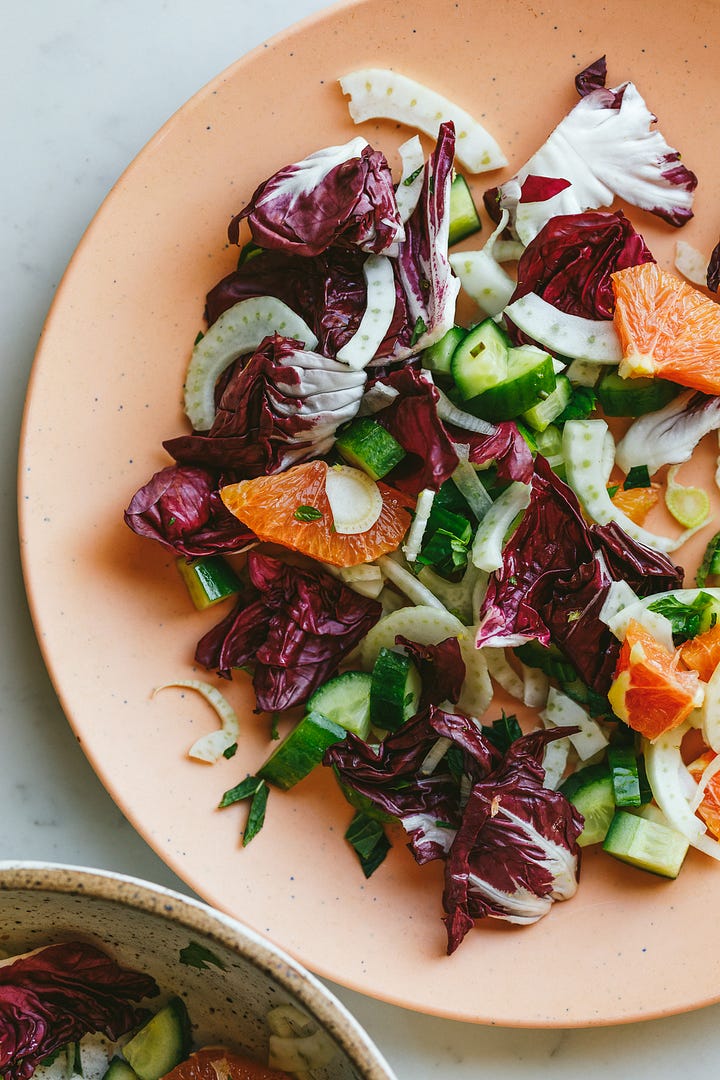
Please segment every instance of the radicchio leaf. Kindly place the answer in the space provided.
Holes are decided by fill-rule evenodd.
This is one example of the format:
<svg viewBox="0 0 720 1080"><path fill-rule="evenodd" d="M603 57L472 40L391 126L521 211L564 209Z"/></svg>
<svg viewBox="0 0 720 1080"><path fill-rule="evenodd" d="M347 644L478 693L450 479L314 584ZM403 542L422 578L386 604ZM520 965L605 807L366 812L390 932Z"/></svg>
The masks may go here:
<svg viewBox="0 0 720 1080"><path fill-rule="evenodd" d="M575 85L579 96L583 97L595 90L605 87L607 72L606 57L603 55L576 75L575 80Z"/></svg>
<svg viewBox="0 0 720 1080"><path fill-rule="evenodd" d="M195 656L197 662L226 678L232 678L232 669L253 664L253 680L258 710L280 711L305 702L313 691L335 673L342 660L378 620L382 612L380 604L357 593L323 571L297 567L251 550L247 565L250 580L232 611L199 641Z"/></svg>
<svg viewBox="0 0 720 1080"><path fill-rule="evenodd" d="M461 770L472 783L487 775L501 760L499 752L479 730L475 722L461 714L449 713L431 706L413 718L375 747L351 734L325 751L323 763L334 768L343 784L364 796L385 812L399 818L410 839L410 848L419 865L446 855L462 816L459 778L444 758L429 777L421 773L421 766L439 738L448 739L461 755Z"/></svg>
<svg viewBox="0 0 720 1080"><path fill-rule="evenodd" d="M240 221L247 218L254 242L264 248L308 257L319 255L332 246L356 247L366 252L380 253L403 238L404 230L398 211L390 169L383 154L372 149L360 136L343 145L325 148L281 169L257 188L250 202L230 223L229 236L231 243L238 243Z"/></svg>
<svg viewBox="0 0 720 1080"><path fill-rule="evenodd" d="M501 765L484 779L474 784L446 861L444 900L449 954L457 948L476 918L493 917L520 924L533 923L546 914L553 901L569 899L576 891L580 855L577 841L584 821L562 793L543 787L544 771L541 763L546 743L566 735L567 729L532 733L512 743Z"/></svg>
<svg viewBox="0 0 720 1080"><path fill-rule="evenodd" d="M73 942L48 946L0 967L0 1074L8 1080L27 1080L42 1061L58 1049L91 1033L100 1032L114 1041L140 1024L147 1016L146 1010L137 1009L133 1003L158 994L160 989L150 976L121 967L102 951L86 943Z"/></svg>
<svg viewBox="0 0 720 1080"><path fill-rule="evenodd" d="M154 540L173 553L190 558L238 551L257 541L256 537L227 510L218 493L218 474L204 468L180 465L167 467L154 474L150 480L135 493L124 515L125 523L137 534Z"/></svg>
<svg viewBox="0 0 720 1080"><path fill-rule="evenodd" d="M166 441L164 447L178 462L233 470L240 478L252 478L282 470L294 464L324 455L332 448L337 427L352 419L357 411L363 394L365 375L325 356L299 348L296 341L275 335L264 340L255 354L246 362L238 362L225 382L214 421L207 434L195 434Z"/></svg>
<svg viewBox="0 0 720 1080"><path fill-rule="evenodd" d="M561 311L591 319L612 319L615 305L611 276L615 271L654 260L644 241L622 213L588 212L553 217L527 246L518 263L517 284L511 303L533 291Z"/></svg>
<svg viewBox="0 0 720 1080"><path fill-rule="evenodd" d="M463 659L458 638L450 637L436 644L423 645L398 635L396 639L396 644L402 645L419 670L422 688L420 703L420 712L430 705L438 706L445 702L458 703L466 673L466 666Z"/></svg>
<svg viewBox="0 0 720 1080"><path fill-rule="evenodd" d="M711 254L707 271L706 281L708 290L716 292L720 290L720 242L717 243Z"/></svg>
<svg viewBox="0 0 720 1080"><path fill-rule="evenodd" d="M496 216L501 208L510 212L510 227L526 245L553 216L578 213L611 205L616 196L653 213L674 226L683 225L692 215L693 194L698 178L681 163L678 151L669 146L659 130L650 128L656 120L633 83L627 82L613 89L598 86L586 94L558 125L540 149L528 160L515 177L486 194L486 202ZM571 185L550 198L534 203L522 198L522 182L529 176L569 180Z"/></svg>
<svg viewBox="0 0 720 1080"><path fill-rule="evenodd" d="M498 479L518 481L528 484L533 474L533 455L514 421L504 421L495 425L495 431L489 435L469 433L456 428L450 428L454 442L468 444L469 461L476 465L492 464L497 468Z"/></svg>

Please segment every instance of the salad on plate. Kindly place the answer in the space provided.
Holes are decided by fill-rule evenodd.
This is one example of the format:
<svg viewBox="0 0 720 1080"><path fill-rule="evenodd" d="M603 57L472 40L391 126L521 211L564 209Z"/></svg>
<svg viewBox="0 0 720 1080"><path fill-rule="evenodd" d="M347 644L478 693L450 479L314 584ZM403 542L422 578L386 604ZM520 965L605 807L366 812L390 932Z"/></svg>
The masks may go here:
<svg viewBox="0 0 720 1080"><path fill-rule="evenodd" d="M340 80L356 124L383 117L413 127L434 143L427 157L418 134L401 145L396 177L382 151L358 135L344 145L319 149L262 181L229 223L228 238L240 248L237 268L211 287L184 381L184 405L190 428L162 443L171 460L131 498L124 517L131 529L171 550L196 608L218 607L218 619L196 642L195 661L209 676L174 683L200 692L216 707L222 726L193 745L189 755L207 763L237 753L238 719L220 680L252 679L258 723L268 725L268 760L224 794L221 807L246 802L245 845L260 832L266 813L314 768L331 769L351 808L346 835L368 877L380 867L394 838L401 836L418 864L441 860L444 871L443 908L450 953L484 917L530 925L577 891L583 848L601 844L609 856L672 880L691 846L720 859L720 588L720 534L712 537L712 474L705 486L677 474L720 419L720 246L705 254L680 244L673 271L660 267L639 231L647 213L677 229L691 219L697 179L666 139L634 83L607 88L604 57L575 77L579 101L531 158L482 196L491 234L478 246L482 216L466 178L507 165L498 141L462 108L397 72L366 68ZM694 578L674 557L699 530L707 530L705 557Z"/></svg>

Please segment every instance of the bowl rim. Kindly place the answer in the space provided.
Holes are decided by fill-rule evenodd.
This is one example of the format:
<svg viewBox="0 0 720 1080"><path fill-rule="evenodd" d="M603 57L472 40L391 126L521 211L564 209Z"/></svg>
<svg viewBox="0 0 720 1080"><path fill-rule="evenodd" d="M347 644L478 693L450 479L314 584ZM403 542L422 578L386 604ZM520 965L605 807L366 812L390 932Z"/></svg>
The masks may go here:
<svg viewBox="0 0 720 1080"><path fill-rule="evenodd" d="M47 892L106 901L136 910L181 926L191 932L203 934L216 944L227 947L274 979L314 1016L342 1049L363 1080L397 1080L394 1072L369 1036L343 1003L313 974L280 948L238 920L199 900L155 883L119 872L70 864L29 860L0 860L0 892L21 891Z"/></svg>

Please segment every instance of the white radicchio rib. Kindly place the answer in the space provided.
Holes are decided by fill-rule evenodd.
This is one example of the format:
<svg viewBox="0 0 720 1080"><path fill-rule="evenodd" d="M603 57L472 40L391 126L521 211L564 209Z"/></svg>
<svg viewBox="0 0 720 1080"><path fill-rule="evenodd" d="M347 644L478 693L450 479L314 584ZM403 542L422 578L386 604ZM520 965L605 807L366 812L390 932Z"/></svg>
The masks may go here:
<svg viewBox="0 0 720 1080"><path fill-rule="evenodd" d="M640 417L634 421L616 448L616 463L626 474L633 466L646 464L651 475L666 464L678 465L688 460L699 442L707 433L720 428L720 397L707 395L694 391L688 391L681 394L660 410Z"/></svg>
<svg viewBox="0 0 720 1080"><path fill-rule="evenodd" d="M616 196L659 216L672 225L681 226L692 216L693 193L698 179L680 161L680 153L668 144L660 131L650 127L656 121L634 83L627 82L614 89L599 87L582 98L514 177L494 192L500 207L509 211L511 226L520 240L528 244L552 216L578 213L611 205ZM523 184L529 178L545 178L570 182L549 197L536 201L523 200ZM539 185L535 182L528 186L536 190Z"/></svg>

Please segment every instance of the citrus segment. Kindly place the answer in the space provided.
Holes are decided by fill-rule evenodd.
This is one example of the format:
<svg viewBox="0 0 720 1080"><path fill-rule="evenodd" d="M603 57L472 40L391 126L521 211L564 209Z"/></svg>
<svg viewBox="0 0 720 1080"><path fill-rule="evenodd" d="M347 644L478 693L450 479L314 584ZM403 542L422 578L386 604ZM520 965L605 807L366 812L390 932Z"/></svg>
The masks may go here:
<svg viewBox="0 0 720 1080"><path fill-rule="evenodd" d="M697 808L697 813L705 823L708 829L715 837L720 838L720 773L715 772L707 782L700 802ZM707 750L699 757L688 765L688 770L693 778L699 783L706 769L717 758L713 750Z"/></svg>
<svg viewBox="0 0 720 1080"><path fill-rule="evenodd" d="M291 1080L288 1073L260 1065L223 1048L212 1047L198 1050L168 1073L162 1080Z"/></svg>
<svg viewBox="0 0 720 1080"><path fill-rule="evenodd" d="M708 683L720 661L720 622L710 629L683 644L680 648L680 653L682 660L687 667L697 672L701 680Z"/></svg>
<svg viewBox="0 0 720 1080"><path fill-rule="evenodd" d="M652 740L682 723L700 702L701 690L697 673L679 668L680 657L678 652L672 653L665 648L636 620L630 620L620 654L613 683L608 696L614 712L634 730Z"/></svg>
<svg viewBox="0 0 720 1080"><path fill-rule="evenodd" d="M625 378L658 375L682 385L711 394L720 394L720 306L686 282L659 267L656 263L647 262L611 274L616 301L614 323L624 350L618 373Z"/></svg>
<svg viewBox="0 0 720 1080"><path fill-rule="evenodd" d="M371 561L399 546L412 520L406 508L411 501L408 497L381 483L377 485L382 501L382 509L375 523L364 532L345 534L334 531L332 512L326 491L326 480L329 467L325 462L315 461L294 466L286 471L226 486L220 492L224 505L262 540L276 543L335 566L352 566Z"/></svg>
<svg viewBox="0 0 720 1080"><path fill-rule="evenodd" d="M637 525L643 525L649 513L657 503L660 497L659 487L654 484L648 487L631 488L627 490L620 488L612 497L612 503Z"/></svg>

